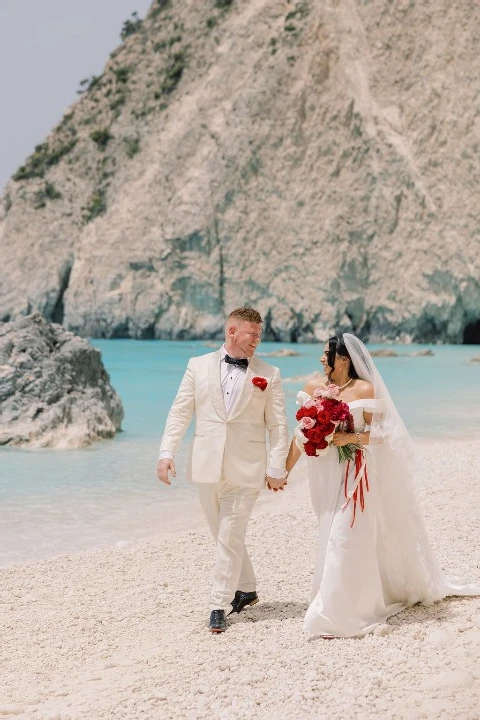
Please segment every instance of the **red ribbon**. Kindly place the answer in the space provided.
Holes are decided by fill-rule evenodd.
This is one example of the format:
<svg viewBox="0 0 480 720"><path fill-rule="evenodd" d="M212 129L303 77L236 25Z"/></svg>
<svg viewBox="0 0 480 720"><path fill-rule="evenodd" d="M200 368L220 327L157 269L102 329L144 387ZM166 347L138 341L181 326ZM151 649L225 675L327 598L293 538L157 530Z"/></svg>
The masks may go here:
<svg viewBox="0 0 480 720"><path fill-rule="evenodd" d="M362 513L365 507L365 492L369 492L369 485L366 465L362 475L359 480L352 497L348 499L348 477L350 465L350 459L347 463L344 482L344 493L347 500L341 511L346 509L353 498L353 513L351 525L352 528L355 522L357 501L359 502ZM355 452L355 475L354 486L362 469L364 457L364 453L363 449L357 449ZM363 480L365 477L365 491L363 486Z"/></svg>

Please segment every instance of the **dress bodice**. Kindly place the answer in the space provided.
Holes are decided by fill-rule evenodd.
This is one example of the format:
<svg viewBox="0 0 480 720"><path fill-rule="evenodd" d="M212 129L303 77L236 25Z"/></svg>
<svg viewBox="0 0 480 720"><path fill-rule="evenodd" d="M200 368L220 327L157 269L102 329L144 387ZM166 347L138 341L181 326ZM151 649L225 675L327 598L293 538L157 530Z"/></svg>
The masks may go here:
<svg viewBox="0 0 480 720"><path fill-rule="evenodd" d="M354 427L356 432L363 432L366 424L364 417L364 402L361 400L355 400L346 404L348 404L352 415L354 420Z"/></svg>

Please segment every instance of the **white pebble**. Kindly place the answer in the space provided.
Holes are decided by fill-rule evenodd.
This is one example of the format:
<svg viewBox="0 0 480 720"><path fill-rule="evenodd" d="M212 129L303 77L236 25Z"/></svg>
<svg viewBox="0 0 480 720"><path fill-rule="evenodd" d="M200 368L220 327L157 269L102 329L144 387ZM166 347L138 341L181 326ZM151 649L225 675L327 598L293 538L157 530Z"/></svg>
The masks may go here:
<svg viewBox="0 0 480 720"><path fill-rule="evenodd" d="M464 687L467 687L472 681L472 677L469 672L458 670L448 672L433 674L423 680L420 686L424 689L429 690Z"/></svg>
<svg viewBox="0 0 480 720"><path fill-rule="evenodd" d="M446 631L442 630L436 630L427 635L425 639L425 643L432 647L439 648L445 647L452 644L452 638Z"/></svg>
<svg viewBox="0 0 480 720"><path fill-rule="evenodd" d="M473 643L476 645L480 645L480 630L476 629L475 627L464 632L462 636L462 641L465 643Z"/></svg>

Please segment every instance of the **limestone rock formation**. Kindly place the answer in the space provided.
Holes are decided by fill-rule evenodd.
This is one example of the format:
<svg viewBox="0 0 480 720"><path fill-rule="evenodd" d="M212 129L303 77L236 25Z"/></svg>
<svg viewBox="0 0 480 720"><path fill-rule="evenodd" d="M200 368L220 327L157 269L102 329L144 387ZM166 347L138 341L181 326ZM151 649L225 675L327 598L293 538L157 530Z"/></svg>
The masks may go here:
<svg viewBox="0 0 480 720"><path fill-rule="evenodd" d="M434 356L433 350L429 349L424 349L426 350L422 350L409 354L413 357L430 357Z"/></svg>
<svg viewBox="0 0 480 720"><path fill-rule="evenodd" d="M49 324L39 313L13 322L0 324L0 445L67 448L82 447L102 438L112 438L120 428L123 417L123 408L119 396L111 386L99 352L85 339L77 337L56 324Z"/></svg>
<svg viewBox="0 0 480 720"><path fill-rule="evenodd" d="M269 352L262 352L260 351L256 353L257 356L262 357L293 357L298 356L301 354L291 348L281 348L281 349Z"/></svg>
<svg viewBox="0 0 480 720"><path fill-rule="evenodd" d="M398 353L394 350L390 348L382 348L384 349L375 350L371 350L370 352L372 356L373 357L398 357Z"/></svg>
<svg viewBox="0 0 480 720"><path fill-rule="evenodd" d="M154 0L146 19L126 22L123 44L113 53L102 75L83 84L84 94L7 184L0 223L0 318L12 319L36 310L81 335L147 338L219 338L226 311L246 302L259 308L266 318L265 338L287 341L325 339L335 330L353 331L365 338L460 342L480 340L480 118L478 82L480 71L480 5L472 0L452 4L449 0L325 0Z"/></svg>

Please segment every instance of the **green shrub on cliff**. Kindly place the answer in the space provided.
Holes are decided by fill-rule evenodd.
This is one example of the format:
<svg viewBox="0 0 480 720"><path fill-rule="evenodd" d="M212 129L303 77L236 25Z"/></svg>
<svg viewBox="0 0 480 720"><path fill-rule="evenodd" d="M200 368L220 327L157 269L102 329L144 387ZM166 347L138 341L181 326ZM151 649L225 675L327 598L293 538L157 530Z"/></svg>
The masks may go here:
<svg viewBox="0 0 480 720"><path fill-rule="evenodd" d="M97 76L93 75L89 78L85 78L79 82L81 89L77 90L77 94L82 94L87 93L93 90L101 82L103 75Z"/></svg>
<svg viewBox="0 0 480 720"><path fill-rule="evenodd" d="M127 66L119 66L121 67L113 68L113 72L118 83L127 83L128 81L131 70L131 68Z"/></svg>
<svg viewBox="0 0 480 720"><path fill-rule="evenodd" d="M67 154L73 149L77 142L77 138L73 138L67 142L61 143L55 147L51 148L48 142L36 146L33 154L29 156L25 164L21 166L13 176L13 180L17 181L39 177L43 177L46 171L51 167L55 165Z"/></svg>
<svg viewBox="0 0 480 720"><path fill-rule="evenodd" d="M138 16L138 12L133 12L131 18L124 22L120 35L121 35L122 41L133 34L137 33L141 29L143 22Z"/></svg>
<svg viewBox="0 0 480 720"><path fill-rule="evenodd" d="M85 225L97 217L104 214L107 210L106 193L106 189L100 186L90 197L88 202L84 210L83 220Z"/></svg>
<svg viewBox="0 0 480 720"><path fill-rule="evenodd" d="M127 156L131 159L139 152L140 146L140 141L139 137L125 137L124 140L125 147Z"/></svg>
<svg viewBox="0 0 480 720"><path fill-rule="evenodd" d="M181 78L186 65L185 52L178 52L173 55L166 69L164 79L161 88L161 94L168 94L172 93L178 84Z"/></svg>
<svg viewBox="0 0 480 720"><path fill-rule="evenodd" d="M157 0L151 5L150 12L150 16L155 17L164 10L170 6L170 0Z"/></svg>
<svg viewBox="0 0 480 720"><path fill-rule="evenodd" d="M35 193L34 197L34 201L33 205L34 209L39 209L45 207L47 200L56 200L62 198L62 194L56 189L54 184L47 181L44 187Z"/></svg>
<svg viewBox="0 0 480 720"><path fill-rule="evenodd" d="M100 150L103 151L106 149L108 142L114 137L110 133L108 129L99 129L94 131L90 134L90 138L95 142Z"/></svg>
<svg viewBox="0 0 480 720"><path fill-rule="evenodd" d="M5 213L8 213L12 205L12 200L10 195L7 190L4 195L3 200L4 209Z"/></svg>
<svg viewBox="0 0 480 720"><path fill-rule="evenodd" d="M114 116L117 117L120 113L120 108L126 103L127 95L123 92L117 92L113 99L110 103L109 106L112 111L114 111Z"/></svg>

